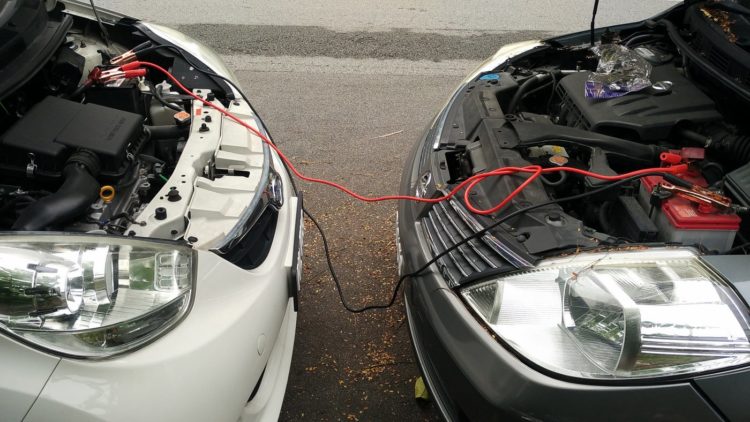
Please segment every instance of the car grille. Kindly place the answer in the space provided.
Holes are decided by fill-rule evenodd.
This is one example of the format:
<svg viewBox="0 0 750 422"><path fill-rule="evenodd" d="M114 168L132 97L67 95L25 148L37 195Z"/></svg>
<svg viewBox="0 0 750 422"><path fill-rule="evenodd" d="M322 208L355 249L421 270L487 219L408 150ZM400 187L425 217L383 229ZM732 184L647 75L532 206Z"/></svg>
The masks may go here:
<svg viewBox="0 0 750 422"><path fill-rule="evenodd" d="M438 260L437 263L444 278L453 286L458 286L461 280L474 274L508 265L508 262L524 265L529 264L503 246L499 240L491 234L485 234L457 248ZM450 200L435 204L422 220L422 227L428 239L434 256L438 255L457 243L483 229L480 223L456 200Z"/></svg>

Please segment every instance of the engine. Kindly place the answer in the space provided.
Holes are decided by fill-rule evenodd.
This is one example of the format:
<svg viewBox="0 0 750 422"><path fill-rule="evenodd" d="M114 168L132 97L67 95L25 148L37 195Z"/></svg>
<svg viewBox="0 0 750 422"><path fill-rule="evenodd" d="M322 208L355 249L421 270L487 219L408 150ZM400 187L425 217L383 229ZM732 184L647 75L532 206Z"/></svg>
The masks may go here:
<svg viewBox="0 0 750 422"><path fill-rule="evenodd" d="M26 83L3 95L0 112L0 198L0 230L29 231L70 231L127 234L130 227L143 225L138 217L158 193L175 167L189 136L191 119L191 102L179 96L161 75L136 74L93 77L92 69L105 72L114 65L109 64L111 49L97 38L84 35L87 31L76 27L70 32L48 62L40 64ZM164 50L153 49L148 58L191 80L190 69L181 58L164 54ZM116 49L123 52L132 47L127 44L143 40L130 33L114 33L124 44ZM212 87L213 82L201 80L200 87Z"/></svg>
<svg viewBox="0 0 750 422"><path fill-rule="evenodd" d="M517 194L504 212L513 212L542 202L551 204L520 214L495 233L533 255L562 250L633 243L656 243L689 245L720 253L736 250L749 237L746 213L750 206L750 139L746 120L737 110L746 110L750 96L742 97L750 82L739 69L750 61L750 55L721 21L725 17L721 2L710 2L675 10L669 18L617 33L606 31L601 36L602 46L611 45L637 56L650 68L650 86L613 98L591 98L585 91L600 58L588 43L548 46L484 74L466 86L462 100L447 113L447 128L436 144L437 185L444 180L450 187L476 174L496 168L536 165L546 168L567 167L609 176L643 169L682 165L680 173L668 176L652 175L599 194L584 195L582 200L558 203L553 200L595 191L607 182L570 171L549 172ZM513 195L526 175L488 179L474 189L471 200L476 207L488 208ZM732 57L723 68L717 69L715 60ZM475 217L490 226L493 218Z"/></svg>
<svg viewBox="0 0 750 422"><path fill-rule="evenodd" d="M654 66L651 75L655 87L608 100L593 100L586 98L582 89L588 78L590 72L578 72L562 78L555 93L560 99L559 110L553 121L558 124L644 143L660 143L672 138L676 129L687 127L705 127L710 124L720 125L724 119L713 100L694 83L687 79L671 59L664 62L664 53L642 45L637 52L644 57L663 57ZM661 192L663 180L659 175L643 178L637 196L621 195L615 200L603 203L599 208L597 218L603 230L637 242L658 241L677 243L699 244L711 250L726 251L731 249L742 220L735 212L722 212L714 207L690 200L690 192L675 194ZM676 153L673 163L686 162L699 165L705 160L705 150L698 148L676 145L670 154ZM689 191L709 188L709 183L697 168L677 176L689 183L681 187ZM713 181L717 182L717 174L711 174ZM665 152L670 146L664 144Z"/></svg>
<svg viewBox="0 0 750 422"><path fill-rule="evenodd" d="M694 84L684 77L672 62L653 67L651 79L665 88L661 91L650 89L603 101L593 101L585 97L583 87L588 77L588 72L577 72L562 78L557 89L557 94L560 98L560 107L555 123L588 130L617 137L644 142L655 142L668 139L674 127L682 122L701 124L720 121L722 118L713 101ZM639 52L649 51L643 46Z"/></svg>
<svg viewBox="0 0 750 422"><path fill-rule="evenodd" d="M137 114L89 103L83 104L52 96L48 96L38 103L0 138L0 144L3 148L6 171L17 179L25 177L31 179L41 176L61 180L61 184L56 193L48 195L28 206L10 228L17 230L38 231L60 222L67 222L83 213L100 195L99 177L114 181L128 174L130 170L126 155L129 146L132 153L137 151L144 135L143 117ZM105 199L109 195L115 196L115 188L109 187L101 194ZM15 164L25 162L25 167Z"/></svg>

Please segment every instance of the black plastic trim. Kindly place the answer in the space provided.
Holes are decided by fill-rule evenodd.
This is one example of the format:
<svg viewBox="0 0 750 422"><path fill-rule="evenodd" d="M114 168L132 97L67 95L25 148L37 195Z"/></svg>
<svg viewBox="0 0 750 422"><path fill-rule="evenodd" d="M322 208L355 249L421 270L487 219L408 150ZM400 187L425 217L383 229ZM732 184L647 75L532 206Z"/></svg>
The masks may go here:
<svg viewBox="0 0 750 422"><path fill-rule="evenodd" d="M233 96L233 91L229 84L223 80L203 73L202 70L213 72L213 70L199 59L181 47L162 38L152 31L148 26L137 20L133 20L130 24L135 28L142 33L149 39L158 45L166 45L174 47L180 50L191 62L201 64L206 67L205 69L196 69L195 71L204 75L218 87L228 96ZM180 60L184 60L184 59L176 55Z"/></svg>
<svg viewBox="0 0 750 422"><path fill-rule="evenodd" d="M296 313L299 307L299 294L300 286L298 280L301 280L302 274L302 268L301 266L303 254L303 240L302 236L304 228L303 225L304 214L303 213L303 194L301 191L297 193L297 206L295 214L295 225L294 232L295 236L293 248L292 262L288 279L290 296L293 300L293 308Z"/></svg>
<svg viewBox="0 0 750 422"><path fill-rule="evenodd" d="M434 369L427 358L427 353L421 348L421 340L414 324L412 311L409 305L408 295L404 293L404 304L408 327L413 351L424 382L430 394L432 400L436 405L441 415L446 422L453 422L455 418L453 416L454 411L445 397L446 393L442 389L440 384L435 382L436 376L434 373Z"/></svg>
<svg viewBox="0 0 750 422"><path fill-rule="evenodd" d="M665 19L659 21L659 23L665 26L670 39L679 49L681 53L689 59L692 63L700 68L718 81L732 90L744 100L750 102L750 91L744 86L727 77L724 73L715 68L712 64L693 49L680 35L679 31L673 23Z"/></svg>

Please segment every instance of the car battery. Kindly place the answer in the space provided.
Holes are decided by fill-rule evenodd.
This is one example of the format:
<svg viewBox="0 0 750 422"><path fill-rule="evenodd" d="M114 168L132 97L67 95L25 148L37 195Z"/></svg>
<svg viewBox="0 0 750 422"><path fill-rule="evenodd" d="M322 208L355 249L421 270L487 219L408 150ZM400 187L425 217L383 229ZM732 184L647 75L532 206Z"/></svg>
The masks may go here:
<svg viewBox="0 0 750 422"><path fill-rule="evenodd" d="M661 176L648 176L641 179L640 201L659 230L658 241L681 243L688 245L700 245L710 250L724 252L731 249L737 232L740 226L741 218L733 212L720 211L709 213L700 212L698 204L687 199L674 195L662 201L660 206L652 207L650 200L653 191L662 181ZM703 187L707 187L707 183L702 176L693 174L680 174L679 177L693 184Z"/></svg>

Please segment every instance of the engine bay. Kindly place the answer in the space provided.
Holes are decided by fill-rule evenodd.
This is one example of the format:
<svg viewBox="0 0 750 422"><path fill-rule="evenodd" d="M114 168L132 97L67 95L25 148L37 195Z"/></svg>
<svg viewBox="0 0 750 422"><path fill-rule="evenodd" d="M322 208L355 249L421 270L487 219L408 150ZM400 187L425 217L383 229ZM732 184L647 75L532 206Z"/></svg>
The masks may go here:
<svg viewBox="0 0 750 422"><path fill-rule="evenodd" d="M147 237L170 240L183 240L194 247L204 247L239 259L261 259L271 243L265 240L268 230L273 230L282 192L275 171L270 167L269 151L260 138L216 110L226 110L246 124L264 131L251 106L229 82L184 50L159 37L145 25L125 19L110 28L108 41L103 39L95 21L69 13L61 3L46 11L44 2L33 2L20 8L9 24L20 32L6 31L7 44L0 51L6 61L0 65L0 74L25 83L0 89L0 198L0 231L58 231ZM47 54L30 72L24 73L28 56L40 57ZM37 32L19 24L26 18L29 27L55 27L54 33ZM167 70L161 72L136 65L139 60ZM275 182L276 191L267 193L266 188ZM176 86L177 82L201 101Z"/></svg>
<svg viewBox="0 0 750 422"><path fill-rule="evenodd" d="M638 56L650 69L650 86L615 98L589 98L586 85L602 60L583 35L549 41L542 47L514 59L466 84L444 116L444 128L429 146L432 152L421 194L438 196L477 174L507 167L575 168L603 175L616 175L651 168L685 164L687 170L670 178L653 175L581 201L552 204L520 214L494 231L500 242L515 255L542 256L572 249L642 243L694 245L710 253L742 253L749 237L746 214L750 203L750 134L742 112L750 101L750 51L722 20L733 13L721 1L677 7L662 19L598 31L597 47L616 46ZM261 141L213 110L202 106L177 90L162 74L119 68L137 55L165 67L202 97L254 122L254 112L227 84L196 70L186 57L128 22L115 27L112 36L118 48L104 45L91 21L76 18L59 10L39 18L53 20L63 31L51 55L18 87L3 92L0 119L1 231L75 231L188 240L192 244L216 243L238 219L259 219L246 213L245 205L253 202L256 186L273 177ZM485 209L512 196L512 200L498 216L548 201L599 189L606 181L568 171L545 174L513 196L527 176L519 175L485 180L472 191L471 203ZM488 227L493 216L475 215L470 220Z"/></svg>
<svg viewBox="0 0 750 422"><path fill-rule="evenodd" d="M588 42L587 34L544 45L472 80L458 92L452 107L446 111L444 128L430 145L432 160L423 165L425 172L420 186L425 196L440 196L469 178L498 168L535 166L572 168L604 175L615 175L651 168L684 165L686 169L673 177L653 175L585 199L544 206L524 213L500 225L493 233L514 255L535 257L588 248L642 244L676 244L696 247L707 253L746 253L750 201L750 139L743 111L748 107L750 79L738 76L750 74L750 53L740 46L715 17L728 12L720 1L675 8L665 19L599 31L595 49ZM586 88L601 59L595 50L609 45L636 55L650 68L650 86L612 98L590 98ZM495 219L535 204L592 191L606 183L596 178L564 171L546 174L524 187L503 210L488 216L474 215L471 219L488 228ZM471 205L487 209L509 197L530 176L519 174L498 178L487 178L471 191ZM439 239L441 229L424 209L433 222L428 236Z"/></svg>

